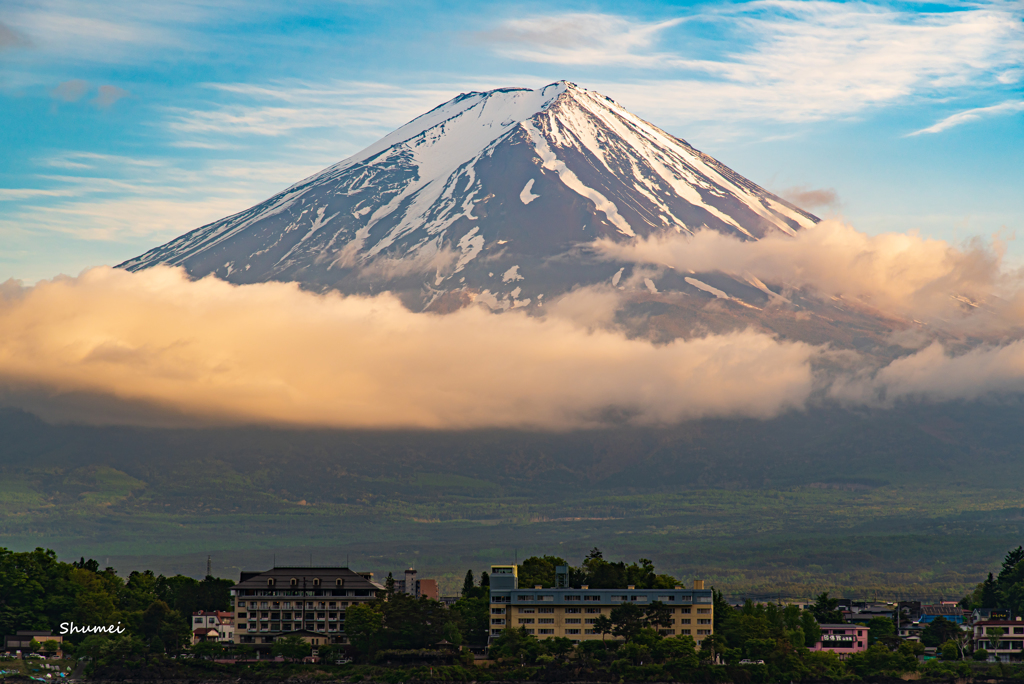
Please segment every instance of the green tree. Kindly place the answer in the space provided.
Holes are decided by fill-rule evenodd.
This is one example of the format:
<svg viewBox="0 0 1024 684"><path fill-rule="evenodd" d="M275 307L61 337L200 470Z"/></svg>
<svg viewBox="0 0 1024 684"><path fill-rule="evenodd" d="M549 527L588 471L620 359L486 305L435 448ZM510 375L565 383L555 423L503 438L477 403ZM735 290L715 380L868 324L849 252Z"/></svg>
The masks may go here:
<svg viewBox="0 0 1024 684"><path fill-rule="evenodd" d="M925 646L932 647L937 647L949 640L954 639L961 630L957 624L945 619L943 616L937 616L933 621L927 624L925 628L921 631L921 641Z"/></svg>
<svg viewBox="0 0 1024 684"><path fill-rule="evenodd" d="M983 648L977 649L973 652L972 657L975 661L985 661L988 659L989 655L987 650Z"/></svg>
<svg viewBox="0 0 1024 684"><path fill-rule="evenodd" d="M819 624L840 624L844 622L843 612L838 607L838 599L830 598L828 592L824 592L815 598L815 602L810 610Z"/></svg>
<svg viewBox="0 0 1024 684"><path fill-rule="evenodd" d="M536 638L526 632L525 628L508 627L494 640L489 649L492 658L500 659L505 658L516 659L525 664L531 664L536 661L537 657L542 654L543 650Z"/></svg>
<svg viewBox="0 0 1024 684"><path fill-rule="evenodd" d="M295 661L300 660L312 654L312 646L297 635L289 635L276 639L271 649L271 655L276 657L280 656L290 661Z"/></svg>
<svg viewBox="0 0 1024 684"><path fill-rule="evenodd" d="M489 637L490 629L490 607L488 598L461 598L452 606L451 611L461 629L463 641L472 646L481 647L486 645Z"/></svg>
<svg viewBox="0 0 1024 684"><path fill-rule="evenodd" d="M960 653L956 642L950 640L941 645L940 652L941 658L944 660L960 660Z"/></svg>
<svg viewBox="0 0 1024 684"><path fill-rule="evenodd" d="M668 628L672 622L674 609L659 601L654 601L648 607L644 609L644 622L655 627Z"/></svg>
<svg viewBox="0 0 1024 684"><path fill-rule="evenodd" d="M894 635L896 630L894 622L890 618L882 617L874 617L867 623L868 629L868 639L869 645L886 637L890 637Z"/></svg>
<svg viewBox="0 0 1024 684"><path fill-rule="evenodd" d="M637 636L641 630L647 623L643 609L632 603L624 603L612 609L609 616L612 626L611 632L614 636L621 637L628 642Z"/></svg>
<svg viewBox="0 0 1024 684"><path fill-rule="evenodd" d="M223 648L221 644L215 641L203 641L193 645L191 649L192 653L198 656L211 659L215 658L223 654Z"/></svg>
<svg viewBox="0 0 1024 684"><path fill-rule="evenodd" d="M365 657L372 656L380 646L380 642L384 629L383 616L376 605L358 604L350 607L346 610L345 632L351 644Z"/></svg>
<svg viewBox="0 0 1024 684"><path fill-rule="evenodd" d="M601 614L595 619L593 625L593 629L598 633L605 635L611 634L614 627L611 619L606 615Z"/></svg>
<svg viewBox="0 0 1024 684"><path fill-rule="evenodd" d="M457 647L462 646L462 635L456 623L451 621L445 623L442 629L442 638Z"/></svg>
<svg viewBox="0 0 1024 684"><path fill-rule="evenodd" d="M520 565L518 570L519 586L531 588L538 585L545 587L553 587L555 583L555 568L560 565L567 565L566 561L559 557L551 556L529 557Z"/></svg>
<svg viewBox="0 0 1024 684"><path fill-rule="evenodd" d="M42 643L42 651L48 654L52 654L57 652L60 648L60 644L56 640L47 640Z"/></svg>
<svg viewBox="0 0 1024 684"><path fill-rule="evenodd" d="M473 595L475 590L474 577L471 569L466 571L462 592L462 597L469 597Z"/></svg>
<svg viewBox="0 0 1024 684"><path fill-rule="evenodd" d="M980 608L998 608L999 600L997 585L992 573L989 573L987 579L982 583L981 604Z"/></svg>
<svg viewBox="0 0 1024 684"><path fill-rule="evenodd" d="M1000 641L1005 632L1004 628L996 627L987 627L985 630L985 635L990 649L995 650L1000 647Z"/></svg>

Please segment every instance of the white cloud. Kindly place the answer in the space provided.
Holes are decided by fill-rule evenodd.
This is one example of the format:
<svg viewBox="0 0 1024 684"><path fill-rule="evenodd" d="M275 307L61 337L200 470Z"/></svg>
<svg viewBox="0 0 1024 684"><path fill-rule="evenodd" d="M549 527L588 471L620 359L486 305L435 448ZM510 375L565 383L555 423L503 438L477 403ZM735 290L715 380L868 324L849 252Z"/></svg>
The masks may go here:
<svg viewBox="0 0 1024 684"><path fill-rule="evenodd" d="M941 240L925 238L912 233L893 233L869 236L837 221L825 221L814 228L801 231L794 237L774 235L755 241L743 241L707 229L693 236L663 235L619 244L605 239L595 243L599 252L616 259L695 272L721 271L743 277L750 275L778 287L808 288L826 298L837 297L860 302L886 314L909 320L925 321L947 330L1003 331L1014 328L1021 317L1024 282L1021 275L1002 267L1001 252L973 242L961 250Z"/></svg>
<svg viewBox="0 0 1024 684"><path fill-rule="evenodd" d="M604 65L648 67L655 66L672 55L652 53L651 49L661 33L683 21L679 19L654 22L638 22L620 16L596 13L566 13L507 20L494 29L480 34L479 38L486 43L498 46L496 51L507 56L528 61L568 65Z"/></svg>
<svg viewBox="0 0 1024 684"><path fill-rule="evenodd" d="M1007 101L993 106L969 109L949 116L926 128L907 134L911 136L938 133L963 124L972 122L988 117L1013 114L1024 110L1024 99L1015 101Z"/></svg>
<svg viewBox="0 0 1024 684"><path fill-rule="evenodd" d="M149 406L165 421L266 423L379 428L413 427L460 429L491 427L567 429L605 424L607 420L654 425L710 416L770 417L804 404L813 389L811 362L820 352L808 344L778 341L767 335L743 332L657 345L609 331L589 331L558 317L539 318L516 312L494 315L477 306L446 315L411 313L389 294L371 298L309 294L292 282L237 286L212 278L192 282L182 270L160 267L138 273L102 268L24 288L10 281L0 287L0 401L40 412L48 417L112 423L135 422L131 412Z"/></svg>
<svg viewBox="0 0 1024 684"><path fill-rule="evenodd" d="M574 14L560 14L508 20L492 30L497 52L519 59L544 63L637 66L646 69L639 78L611 78L588 84L657 120L769 120L794 123L854 115L871 108L998 83L1024 64L1024 14L1019 6L1002 4L978 5L952 12L909 12L870 4L814 1L762 0L692 13L673 31L671 22L643 22L616 15L588 15L569 31L571 45L577 38L587 46L572 54L545 38L544 26L573 25ZM724 53L713 60L702 56L717 49ZM716 39L706 28L709 24L721 33ZM700 45L701 55L694 55L690 44Z"/></svg>

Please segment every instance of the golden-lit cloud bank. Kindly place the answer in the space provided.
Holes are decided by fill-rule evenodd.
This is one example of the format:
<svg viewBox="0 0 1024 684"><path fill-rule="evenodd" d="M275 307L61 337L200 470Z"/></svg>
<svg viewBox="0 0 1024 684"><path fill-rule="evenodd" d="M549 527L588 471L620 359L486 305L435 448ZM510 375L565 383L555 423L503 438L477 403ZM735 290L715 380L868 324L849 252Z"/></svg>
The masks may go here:
<svg viewBox="0 0 1024 684"><path fill-rule="evenodd" d="M312 294L285 282L238 286L211 278L191 282L181 270L161 267L135 273L103 267L25 287L10 281L0 287L0 397L7 405L27 407L48 418L111 423L210 422L261 423L358 428L414 427L448 429L495 427L565 429L614 423L661 424L714 416L770 417L805 404L813 389L812 361L819 349L748 331L656 345L608 330L588 330L557 316L533 317L515 311L497 315L473 306L448 315L411 313L389 294L370 298Z"/></svg>
<svg viewBox="0 0 1024 684"><path fill-rule="evenodd" d="M1000 252L973 241L961 250L941 240L923 238L913 233L892 233L870 236L838 221L825 221L794 236L774 234L757 241L745 241L707 229L694 235L666 234L622 244L603 239L596 244L598 251L610 258L694 272L722 271L787 287L808 288L825 297L840 296L868 304L888 314L949 326L1004 327L1020 319L1021 274L1004 272Z"/></svg>
<svg viewBox="0 0 1024 684"><path fill-rule="evenodd" d="M884 314L903 319L915 334L893 336L894 342L912 347L903 354L880 367L852 353L845 354L846 368L818 377L823 390L821 395L848 405L889 406L900 400L931 401L967 400L1024 393L1024 273L1004 266L1000 246L989 248L976 239L960 249L940 240L928 239L912 233L869 236L839 222L826 221L793 237L778 234L756 241L743 241L709 230L688 236L674 234L641 239L626 244L602 241L594 245L598 252L611 259L624 260L650 267L675 269L681 271L723 271L744 279L771 283L782 290L781 302L789 288L865 304Z"/></svg>

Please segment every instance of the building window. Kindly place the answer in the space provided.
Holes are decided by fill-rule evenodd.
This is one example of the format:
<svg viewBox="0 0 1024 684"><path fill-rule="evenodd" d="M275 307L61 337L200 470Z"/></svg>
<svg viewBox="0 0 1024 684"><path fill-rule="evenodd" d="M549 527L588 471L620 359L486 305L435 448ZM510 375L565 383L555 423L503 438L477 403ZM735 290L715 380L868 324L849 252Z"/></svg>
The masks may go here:
<svg viewBox="0 0 1024 684"><path fill-rule="evenodd" d="M534 621L535 622L533 618L519 618L518 623L521 624L534 624Z"/></svg>
<svg viewBox="0 0 1024 684"><path fill-rule="evenodd" d="M579 595L569 595L564 597L565 602L566 601L581 601L583 596Z"/></svg>
<svg viewBox="0 0 1024 684"><path fill-rule="evenodd" d="M709 608L698 608L697 611L698 614L709 614L711 613L711 609Z"/></svg>
<svg viewBox="0 0 1024 684"><path fill-rule="evenodd" d="M580 634L581 629L566 629L564 633L572 635L576 635Z"/></svg>
<svg viewBox="0 0 1024 684"><path fill-rule="evenodd" d="M273 587L275 585L275 581L274 578L269 578L268 581L268 585L269 587Z"/></svg>
<svg viewBox="0 0 1024 684"><path fill-rule="evenodd" d="M597 631L593 629L588 629L584 630L585 635L586 634L591 635L597 634Z"/></svg>
<svg viewBox="0 0 1024 684"><path fill-rule="evenodd" d="M538 624L552 624L554 623L554 619L552 618L538 618L537 621Z"/></svg>
<svg viewBox="0 0 1024 684"><path fill-rule="evenodd" d="M505 614L505 608L492 608L491 610L491 614L496 615L501 615Z"/></svg>
<svg viewBox="0 0 1024 684"><path fill-rule="evenodd" d="M597 595L586 595L588 596L584 596L584 600L587 601L600 601L601 596Z"/></svg>
<svg viewBox="0 0 1024 684"><path fill-rule="evenodd" d="M494 625L504 625L505 623L505 619L503 618L492 618L491 623Z"/></svg>
<svg viewBox="0 0 1024 684"><path fill-rule="evenodd" d="M566 608L564 612L568 614L579 614L581 611L581 609L577 607L569 607L571 608Z"/></svg>
<svg viewBox="0 0 1024 684"><path fill-rule="evenodd" d="M689 629L680 629L679 632L680 635L687 635L691 634L691 630Z"/></svg>
<svg viewBox="0 0 1024 684"><path fill-rule="evenodd" d="M709 635L711 634L711 630L703 629L698 629L697 631L697 635Z"/></svg>
<svg viewBox="0 0 1024 684"><path fill-rule="evenodd" d="M628 597L627 596L619 595L612 595L610 598L611 601L627 601Z"/></svg>
<svg viewBox="0 0 1024 684"><path fill-rule="evenodd" d="M320 579L318 578L314 578L313 581L313 586L315 587L319 587L320 585Z"/></svg>
<svg viewBox="0 0 1024 684"><path fill-rule="evenodd" d="M548 607L541 607L537 609L538 614L539 613L550 614L554 613L554 608Z"/></svg>
<svg viewBox="0 0 1024 684"><path fill-rule="evenodd" d="M712 621L709 619L699 619L698 618L697 623L703 625L707 625L711 624Z"/></svg>
<svg viewBox="0 0 1024 684"><path fill-rule="evenodd" d="M630 596L630 601L635 602L645 602L649 599L648 598L647 596L643 596L633 595L634 596Z"/></svg>
<svg viewBox="0 0 1024 684"><path fill-rule="evenodd" d="M691 619L687 618L685 619L681 619L679 620L680 624L691 624Z"/></svg>
<svg viewBox="0 0 1024 684"><path fill-rule="evenodd" d="M240 613L242 612L238 613L238 618L241 619L245 619L247 618L247 614L245 613Z"/></svg>
<svg viewBox="0 0 1024 684"><path fill-rule="evenodd" d="M585 624L594 624L596 621L596 619L592 618L587 618L584 620Z"/></svg>
<svg viewBox="0 0 1024 684"><path fill-rule="evenodd" d="M520 607L518 610L519 613L535 613L537 609L530 607Z"/></svg>
<svg viewBox="0 0 1024 684"><path fill-rule="evenodd" d="M691 608L689 607L684 607L680 609L681 613L686 614L690 614L691 612Z"/></svg>
<svg viewBox="0 0 1024 684"><path fill-rule="evenodd" d="M491 632L492 635L500 635L502 631L501 629L492 629Z"/></svg>
<svg viewBox="0 0 1024 684"><path fill-rule="evenodd" d="M336 587L340 587L339 588L343 586L343 579L339 578L337 579L336 580Z"/></svg>
<svg viewBox="0 0 1024 684"><path fill-rule="evenodd" d="M535 630L531 628L527 628L526 631L527 634L534 634L535 632Z"/></svg>
<svg viewBox="0 0 1024 684"><path fill-rule="evenodd" d="M581 619L579 618L569 618L565 619L565 624L579 624L581 623Z"/></svg>
<svg viewBox="0 0 1024 684"><path fill-rule="evenodd" d="M593 607L590 607L586 608L586 613L591 614L599 614L603 611L602 610L601 608Z"/></svg>
<svg viewBox="0 0 1024 684"><path fill-rule="evenodd" d="M260 603L260 608L263 609L269 609L269 603L265 601Z"/></svg>

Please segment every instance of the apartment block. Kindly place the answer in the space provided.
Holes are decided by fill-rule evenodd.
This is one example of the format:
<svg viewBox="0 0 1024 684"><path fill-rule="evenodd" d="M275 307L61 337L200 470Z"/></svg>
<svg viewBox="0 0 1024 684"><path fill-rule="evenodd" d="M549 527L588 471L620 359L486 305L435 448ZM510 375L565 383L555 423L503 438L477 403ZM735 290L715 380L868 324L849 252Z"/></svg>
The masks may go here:
<svg viewBox="0 0 1024 684"><path fill-rule="evenodd" d="M242 572L238 583L231 590L235 600L235 643L250 644L258 650L269 649L276 638L299 632L322 635L325 643L345 644L344 626L346 609L353 605L374 600L378 591L382 591L384 587L373 581L373 573L358 573L346 568L276 567L266 572Z"/></svg>
<svg viewBox="0 0 1024 684"><path fill-rule="evenodd" d="M616 589L591 589L587 586L568 588L568 566L559 566L556 570L556 588L523 588L518 586L518 574L516 565L496 565L491 567L490 586L491 638L497 636L507 627L521 627L538 638L563 637L579 642L584 640L610 638L599 633L593 626L599 615L610 615L613 608L627 602L643 607L659 601L671 610L671 622L660 631L669 636L691 636L698 642L713 633L713 598L711 590L705 590L703 580L695 581L692 590L678 586L672 589L638 589L632 586Z"/></svg>

